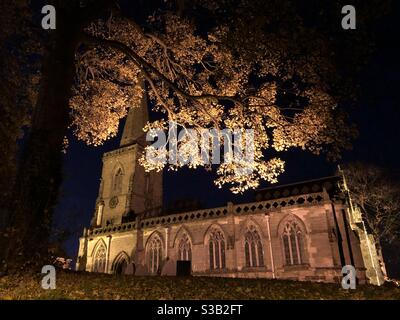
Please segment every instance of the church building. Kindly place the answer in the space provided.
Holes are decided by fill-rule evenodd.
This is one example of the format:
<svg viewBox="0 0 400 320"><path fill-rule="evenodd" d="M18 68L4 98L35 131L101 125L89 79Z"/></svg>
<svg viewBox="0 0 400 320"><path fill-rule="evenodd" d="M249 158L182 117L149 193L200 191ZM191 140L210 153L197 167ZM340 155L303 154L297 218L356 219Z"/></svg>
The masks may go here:
<svg viewBox="0 0 400 320"><path fill-rule="evenodd" d="M119 148L104 154L101 180L93 218L89 228L85 228L80 241L77 262L77 269L91 272L140 275L183 275L304 280L339 283L343 277L342 267L348 265L355 267L357 280L361 283L383 284L385 275L383 261L372 235L368 233L359 209L353 205L343 176L336 176L255 191L255 201L250 203L236 203L228 202L222 207L171 213L164 210L162 201L163 183L161 172L146 173L137 161L145 145L143 126L148 121L147 98L143 97L140 108L131 108L127 117Z"/></svg>

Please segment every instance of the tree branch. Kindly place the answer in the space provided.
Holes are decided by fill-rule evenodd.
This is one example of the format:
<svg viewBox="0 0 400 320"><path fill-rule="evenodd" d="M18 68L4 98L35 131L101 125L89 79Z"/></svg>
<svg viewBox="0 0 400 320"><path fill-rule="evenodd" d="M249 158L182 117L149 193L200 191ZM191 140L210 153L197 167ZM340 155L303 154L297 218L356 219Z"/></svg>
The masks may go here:
<svg viewBox="0 0 400 320"><path fill-rule="evenodd" d="M201 100L209 100L216 101L222 100L229 101L244 107L243 103L236 98L231 96L208 94L196 95L192 95L188 93L180 88L173 82L164 75L156 68L150 64L136 53L136 52L126 45L120 42L115 40L105 39L93 36L85 33L81 38L81 42L98 45L103 45L117 50L124 53L128 57L143 71L150 71L163 81L167 86L173 90L178 94L184 98L188 100L198 101Z"/></svg>

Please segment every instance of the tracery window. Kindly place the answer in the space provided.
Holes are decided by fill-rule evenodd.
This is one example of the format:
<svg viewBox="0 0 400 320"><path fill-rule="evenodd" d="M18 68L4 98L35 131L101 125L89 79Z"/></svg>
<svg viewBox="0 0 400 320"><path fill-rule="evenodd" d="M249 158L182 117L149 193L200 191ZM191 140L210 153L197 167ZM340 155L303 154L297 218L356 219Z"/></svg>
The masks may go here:
<svg viewBox="0 0 400 320"><path fill-rule="evenodd" d="M261 238L259 234L254 226L250 226L245 234L245 257L246 267L255 267L264 266L264 257L262 243Z"/></svg>
<svg viewBox="0 0 400 320"><path fill-rule="evenodd" d="M104 245L102 243L97 250L94 257L93 270L93 272L103 273L105 272L106 262L106 249Z"/></svg>
<svg viewBox="0 0 400 320"><path fill-rule="evenodd" d="M191 261L192 254L191 249L191 243L187 235L188 234L184 234L179 242L178 251L178 260Z"/></svg>
<svg viewBox="0 0 400 320"><path fill-rule="evenodd" d="M218 230L214 230L210 233L209 238L209 255L210 269L221 269L225 268L225 240L223 234Z"/></svg>
<svg viewBox="0 0 400 320"><path fill-rule="evenodd" d="M285 265L298 265L304 263L304 235L302 229L296 221L288 221L284 226L282 237L285 259Z"/></svg>
<svg viewBox="0 0 400 320"><path fill-rule="evenodd" d="M150 241L147 248L148 265L149 269L152 274L156 274L161 272L162 252L162 243L160 238L158 235L154 235L152 239Z"/></svg>

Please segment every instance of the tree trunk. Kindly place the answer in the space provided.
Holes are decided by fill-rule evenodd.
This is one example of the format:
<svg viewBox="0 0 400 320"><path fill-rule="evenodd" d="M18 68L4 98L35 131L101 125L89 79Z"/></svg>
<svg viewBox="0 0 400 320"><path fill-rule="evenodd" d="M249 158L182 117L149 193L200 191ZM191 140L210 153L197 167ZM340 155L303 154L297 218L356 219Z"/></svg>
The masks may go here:
<svg viewBox="0 0 400 320"><path fill-rule="evenodd" d="M47 257L47 242L51 225L51 214L55 205L62 176L62 152L63 140L68 126L69 112L68 103L74 75L74 56L76 47L78 43L79 25L70 13L74 10L57 10L57 29L48 32L55 32L51 37L51 46L44 58L40 90L36 112L33 117L33 123L22 156L16 185L15 198L11 219L12 235L6 249L6 260L9 267L40 263L40 259Z"/></svg>
<svg viewBox="0 0 400 320"><path fill-rule="evenodd" d="M75 70L74 61L75 50L79 44L83 26L106 13L109 14L109 9L116 7L113 0L100 0L84 2L78 0L65 2L55 0L56 6L56 30L49 30L52 44L48 49L48 53L44 58L40 90L32 125L20 163L16 185L15 196L16 201L12 206L10 223L11 229L9 240L0 250L0 254L5 253L0 259L7 263L6 268L10 270L26 265L40 267L48 256L47 249L48 239L52 221L52 216L62 178L62 154L63 140L69 124L69 99L74 79Z"/></svg>

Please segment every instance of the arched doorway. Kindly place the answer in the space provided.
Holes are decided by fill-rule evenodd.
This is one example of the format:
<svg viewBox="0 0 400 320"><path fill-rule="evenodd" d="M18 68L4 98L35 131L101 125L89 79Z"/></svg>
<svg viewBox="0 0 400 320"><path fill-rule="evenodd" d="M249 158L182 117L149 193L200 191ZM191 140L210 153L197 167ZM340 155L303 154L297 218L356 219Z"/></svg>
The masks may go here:
<svg viewBox="0 0 400 320"><path fill-rule="evenodd" d="M125 274L126 268L127 268L127 264L126 260L121 260L123 261L119 261L115 267L115 274L119 275L124 274Z"/></svg>
<svg viewBox="0 0 400 320"><path fill-rule="evenodd" d="M114 260L112 267L112 270L114 274L120 275L125 274L129 263L129 256L124 252L120 252Z"/></svg>

